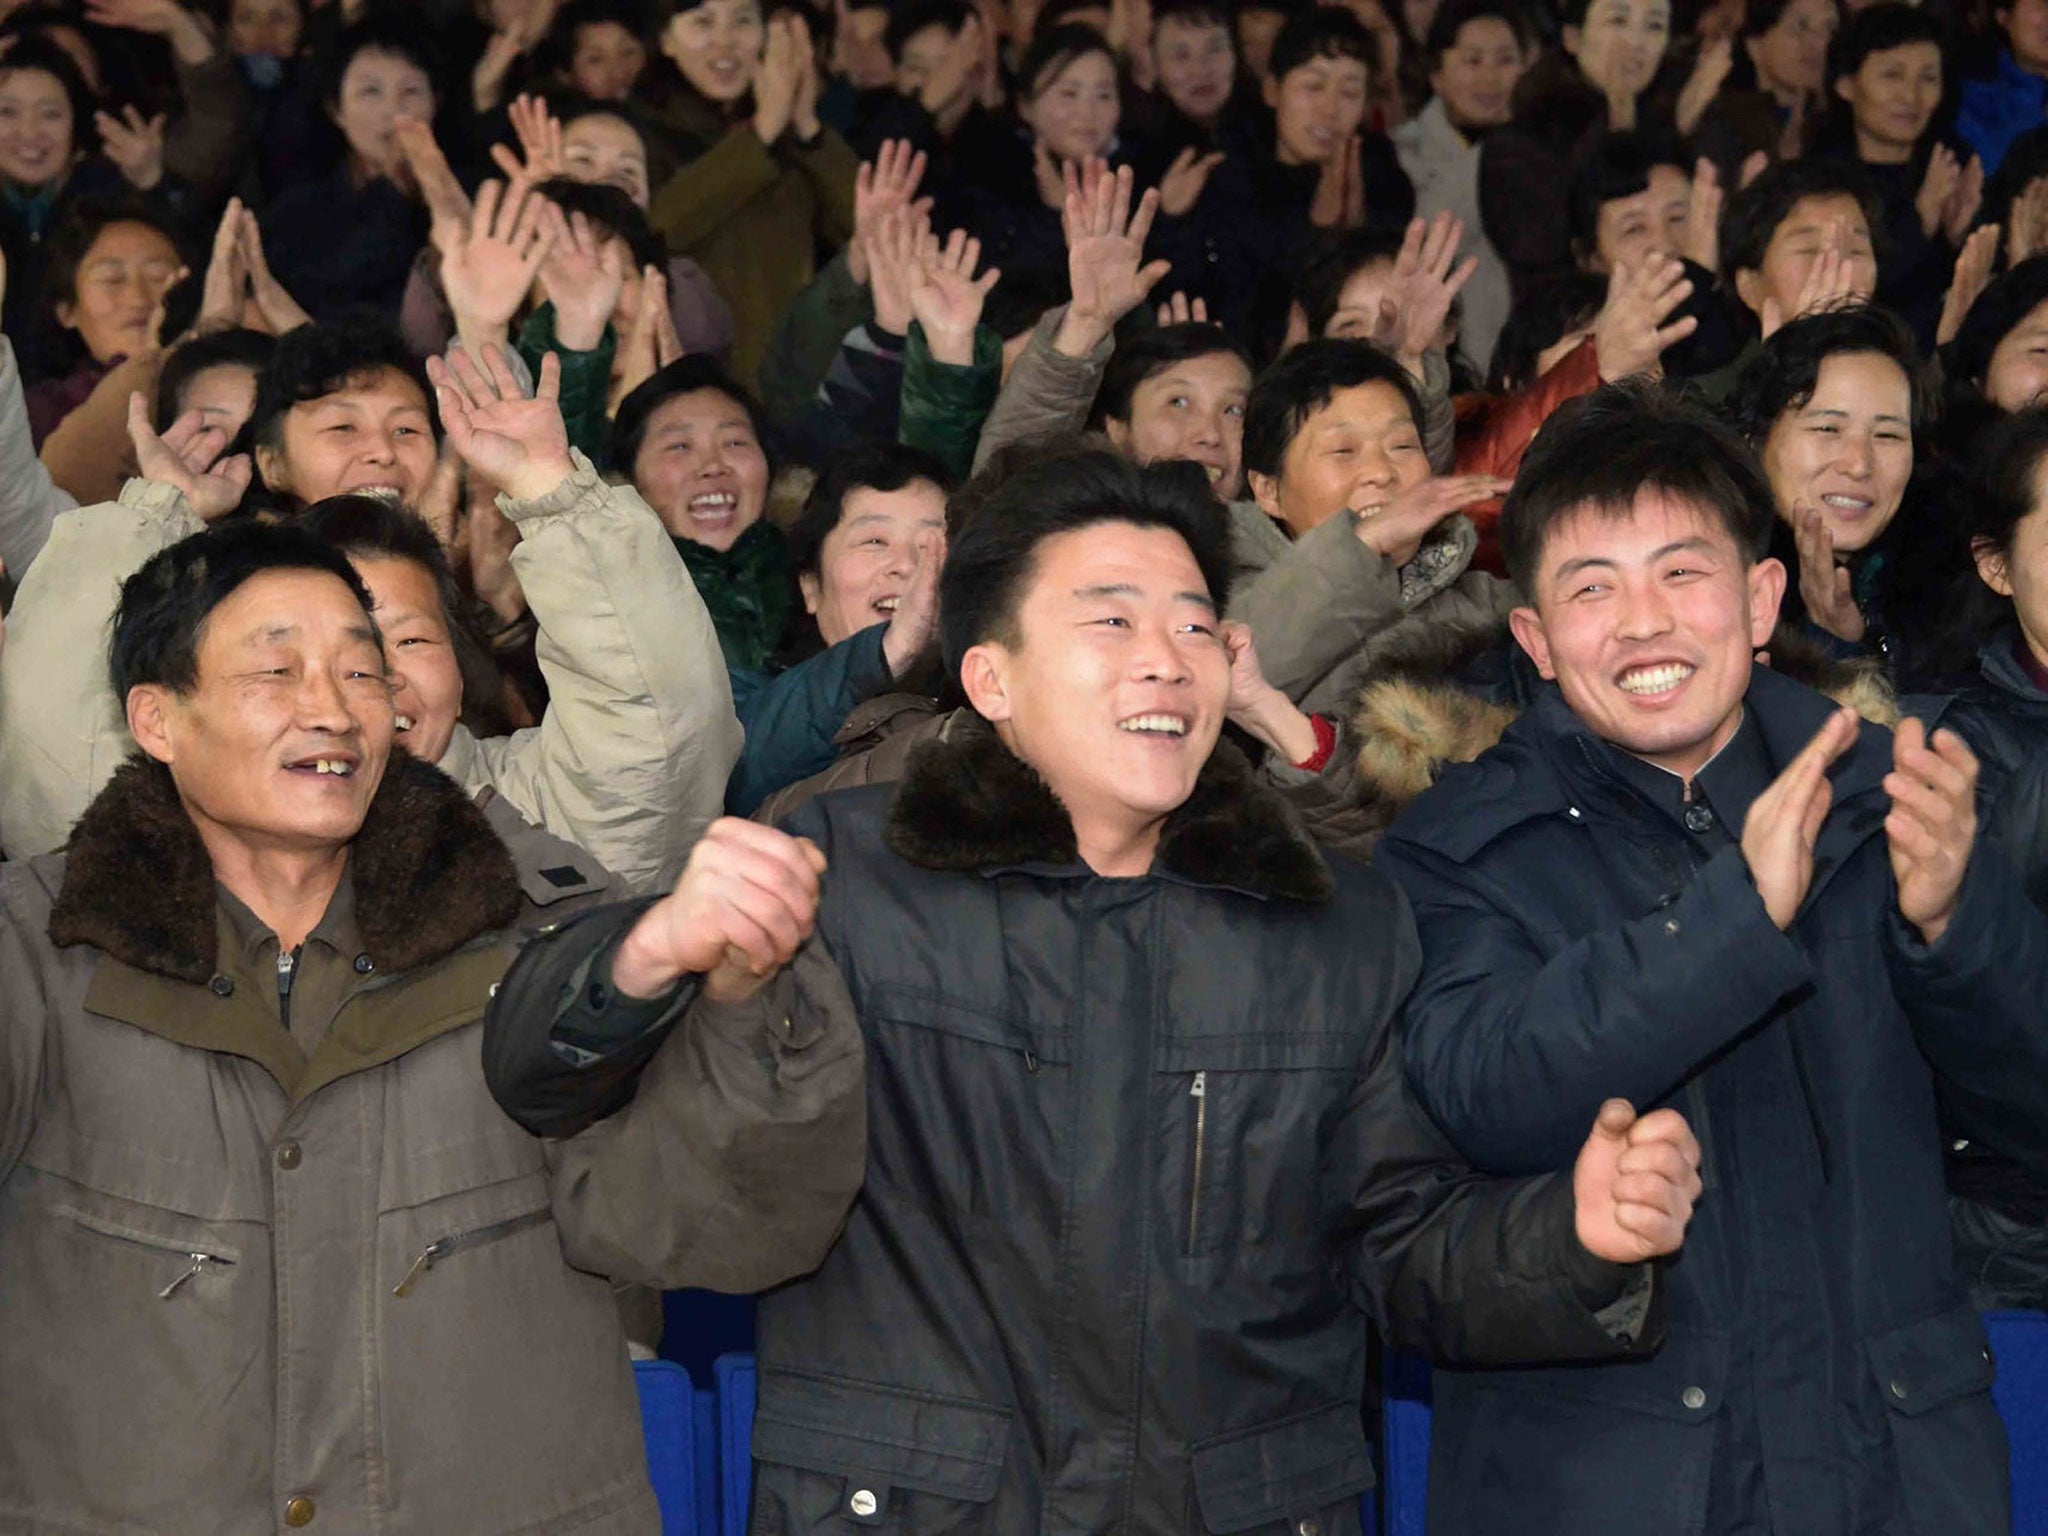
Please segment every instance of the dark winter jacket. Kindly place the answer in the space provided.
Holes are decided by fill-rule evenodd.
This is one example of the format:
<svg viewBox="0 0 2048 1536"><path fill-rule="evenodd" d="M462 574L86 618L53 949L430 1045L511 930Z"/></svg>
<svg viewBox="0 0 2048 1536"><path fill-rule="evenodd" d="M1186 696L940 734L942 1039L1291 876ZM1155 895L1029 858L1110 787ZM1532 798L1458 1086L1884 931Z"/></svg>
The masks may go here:
<svg viewBox="0 0 2048 1536"><path fill-rule="evenodd" d="M1669 1266L1668 1333L1654 1360L1616 1368L1438 1377L1432 1485L1432 1523L1441 1532L1570 1531L1580 1536L1745 1530L1950 1533L2006 1529L2005 1439L1988 1392L1994 1369L1947 1242L1936 1080L1959 1124L2037 1160L2048 1150L2048 1035L2038 1004L2048 985L2048 922L2024 900L1995 850L1980 842L1955 915L1939 943L1925 946L1899 915L1884 831L1891 737L1871 725L1831 773L1834 803L1816 845L1814 885L1789 933L1771 923L1737 845L1746 799L1683 819L1634 783L1657 770L1621 761L1547 686L1534 707L1479 761L1450 771L1388 831L1375 860L1414 901L1426 962L1403 1027L1409 1080L1435 1119L1477 1166L1504 1173L1550 1167L1603 1097L1682 1107L1706 1150L1705 1191L1682 1255ZM1776 774L1823 723L1827 700L1762 668L1749 684L1744 725L1761 774Z"/></svg>
<svg viewBox="0 0 2048 1536"><path fill-rule="evenodd" d="M866 1184L840 1241L817 1274L762 1299L753 1530L809 1532L868 1522L907 1532L1169 1531L1357 1530L1357 1496L1373 1479L1359 1417L1369 1308L1400 1341L1462 1360L1617 1355L1631 1346L1613 1331L1657 1326L1639 1306L1646 1273L1591 1262L1573 1239L1568 1181L1554 1175L1514 1184L1472 1179L1404 1094L1390 1027L1416 958L1401 898L1373 873L1321 857L1230 748L1218 748L1188 803L1169 817L1152 871L1141 878L1101 879L1079 860L1070 822L1049 789L983 728L924 744L901 786L857 788L806 804L786 825L815 840L830 861L816 936L780 982L799 1033L821 1006L856 1012L868 1044L869 1134ZM544 1063L521 1081L565 1118L564 1070Z"/></svg>

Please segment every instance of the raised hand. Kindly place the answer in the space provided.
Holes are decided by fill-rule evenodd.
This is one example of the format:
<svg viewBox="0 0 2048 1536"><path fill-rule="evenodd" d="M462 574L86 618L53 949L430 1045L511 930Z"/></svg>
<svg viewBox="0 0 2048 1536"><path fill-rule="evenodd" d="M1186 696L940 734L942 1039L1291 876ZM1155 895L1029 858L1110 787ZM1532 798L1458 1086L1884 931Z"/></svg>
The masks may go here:
<svg viewBox="0 0 2048 1536"><path fill-rule="evenodd" d="M448 360L428 358L427 370L436 392L447 439L471 469L517 500L534 500L556 489L573 471L566 431L559 407L560 363L553 351L543 358L536 398L525 397L502 351L494 345L483 348L483 369L460 349Z"/></svg>
<svg viewBox="0 0 2048 1536"><path fill-rule="evenodd" d="M1692 69L1675 105L1675 115L1679 133L1684 136L1691 135L1727 79L1734 62L1733 38L1723 37L1706 43L1699 51Z"/></svg>
<svg viewBox="0 0 2048 1536"><path fill-rule="evenodd" d="M937 629L939 580L946 552L946 537L942 529L925 529L918 537L916 563L883 638L883 651L893 676L903 678L931 643Z"/></svg>
<svg viewBox="0 0 2048 1536"><path fill-rule="evenodd" d="M1417 379L1422 375L1424 354L1438 344L1455 298L1479 267L1476 255L1457 264L1457 251L1464 235L1461 221L1445 210L1426 222L1418 218L1410 222L1387 285L1372 339L1397 358Z"/></svg>
<svg viewBox="0 0 2048 1536"><path fill-rule="evenodd" d="M430 213L430 240L436 249L444 252L460 238L474 214L471 199L452 170L428 123L412 118L398 118L392 124L393 141L402 165L411 177Z"/></svg>
<svg viewBox="0 0 2048 1536"><path fill-rule="evenodd" d="M1356 533L1361 542L1399 568L1412 560L1430 531L1451 514L1507 493L1513 481L1498 476L1473 474L1432 477L1400 493L1382 507L1353 509L1358 515Z"/></svg>
<svg viewBox="0 0 2048 1536"><path fill-rule="evenodd" d="M1609 275L1607 299L1594 324L1593 333L1601 380L1610 382L1632 375L1660 370L1662 351L1695 332L1698 319L1688 315L1666 324L1668 317L1691 296L1694 286L1686 276L1684 263L1676 258L1651 258L1639 271L1618 263Z"/></svg>
<svg viewBox="0 0 2048 1536"><path fill-rule="evenodd" d="M918 246L922 231L922 219L901 207L882 216L867 240L869 283L875 323L881 331L898 336L906 334L913 317L912 292L918 280Z"/></svg>
<svg viewBox="0 0 2048 1536"><path fill-rule="evenodd" d="M1850 571L1835 560L1834 538L1819 507L1801 501L1793 508L1793 522L1799 567L1799 590L1809 618L1829 633L1850 643L1860 643L1866 631L1866 622L1855 601Z"/></svg>
<svg viewBox="0 0 2048 1536"><path fill-rule="evenodd" d="M814 843L766 826L732 817L714 821L696 844L675 890L648 910L620 942L612 961L612 983L628 997L654 997L688 975L705 976L704 996L716 1002L742 1002L789 962L814 929L826 861Z"/></svg>
<svg viewBox="0 0 2048 1536"><path fill-rule="evenodd" d="M141 477L175 487L202 521L211 522L238 508L252 480L253 465L245 453L221 459L228 437L218 426L209 425L198 411L187 412L160 436L151 425L148 402L139 390L130 394L127 425Z"/></svg>
<svg viewBox="0 0 2048 1536"><path fill-rule="evenodd" d="M1955 188L1944 205L1941 217L1942 232L1951 244L1960 245L1964 240L1982 204L1984 185L1984 171L1980 157L1973 155L1960 174Z"/></svg>
<svg viewBox="0 0 2048 1536"><path fill-rule="evenodd" d="M764 52L754 76L753 89L756 106L752 124L763 145L773 147L790 127L802 82L799 68L808 64L807 49L800 53L797 37L799 22L786 13L774 16L767 22Z"/></svg>
<svg viewBox="0 0 2048 1536"><path fill-rule="evenodd" d="M1204 298L1196 297L1191 301L1185 292L1176 291L1169 299L1158 306L1157 322L1160 327L1193 323L1206 324L1210 320Z"/></svg>
<svg viewBox="0 0 2048 1536"><path fill-rule="evenodd" d="M555 333L558 344L567 351L590 352L599 346L619 304L626 277L623 241L600 237L580 211L566 220L559 207L542 201L549 245L538 272L542 288L555 310Z"/></svg>
<svg viewBox="0 0 2048 1536"><path fill-rule="evenodd" d="M799 143L807 144L816 138L822 128L817 109L820 90L820 78L815 55L815 45L807 22L797 16L795 22L797 88L793 99L790 122Z"/></svg>
<svg viewBox="0 0 2048 1536"><path fill-rule="evenodd" d="M293 298L269 268L263 247L259 223L253 212L245 212L241 225L240 239L243 261L249 279L250 295L262 324L272 335L281 336L311 322L311 317Z"/></svg>
<svg viewBox="0 0 2048 1536"><path fill-rule="evenodd" d="M1306 762L1316 754L1319 742L1313 720L1265 678L1248 624L1228 620L1220 626L1219 635L1230 663L1230 690L1226 708L1228 720L1278 754L1288 763Z"/></svg>
<svg viewBox="0 0 2048 1536"><path fill-rule="evenodd" d="M1682 256L1708 271L1719 273L1719 225L1725 198L1713 161L1703 158L1696 161L1689 200L1688 217Z"/></svg>
<svg viewBox="0 0 2048 1536"><path fill-rule="evenodd" d="M95 25L123 29L167 38L179 59L191 65L205 62L215 54L214 38L195 16L176 0L87 0L85 19ZM11 5L0 9L0 15L15 8Z"/></svg>
<svg viewBox="0 0 2048 1536"><path fill-rule="evenodd" d="M508 324L528 295L552 246L546 215L549 205L525 184L488 181L480 188L468 229L461 231L442 254L441 282L466 346L503 340Z"/></svg>
<svg viewBox="0 0 2048 1536"><path fill-rule="evenodd" d="M1860 300L1869 294L1864 260L1849 254L1847 226L1840 218L1830 219L1824 228L1821 249L1810 263L1794 302L1792 313L1785 314L1775 299L1765 299L1759 316L1762 339L1767 339L1790 320Z"/></svg>
<svg viewBox="0 0 2048 1536"><path fill-rule="evenodd" d="M242 325L249 298L250 281L242 236L242 221L247 215L239 199L230 199L219 222L203 283L200 307L193 329L200 333Z"/></svg>
<svg viewBox="0 0 2048 1536"><path fill-rule="evenodd" d="M1354 228L1363 222L1362 140L1354 135L1338 148L1324 161L1309 211L1310 222L1318 228L1330 229Z"/></svg>
<svg viewBox="0 0 2048 1536"><path fill-rule="evenodd" d="M1782 931L1789 929L1812 883L1814 846L1833 799L1827 771L1856 741L1860 724L1853 708L1838 708L1766 790L1753 802L1745 821L1740 849L1771 921Z"/></svg>
<svg viewBox="0 0 2048 1536"><path fill-rule="evenodd" d="M1099 161L1080 174L1070 165L1062 167L1064 198L1063 224L1067 244L1071 302L1056 345L1061 352L1077 356L1092 352L1171 269L1164 259L1143 265L1143 252L1159 203L1157 190L1146 191L1132 212L1133 173L1127 165L1112 173Z"/></svg>
<svg viewBox="0 0 2048 1536"><path fill-rule="evenodd" d="M1989 285L1998 255L2002 234L2000 226L1993 224L1980 227L1964 242L1956 262L1937 328L1936 346L1946 346L1956 338L1970 309Z"/></svg>
<svg viewBox="0 0 2048 1536"><path fill-rule="evenodd" d="M1925 236L1932 237L1941 228L1949 206L1962 184L1963 168L1954 152L1945 145L1937 144L1931 152L1915 204Z"/></svg>
<svg viewBox="0 0 2048 1536"><path fill-rule="evenodd" d="M653 265L643 268L624 337L620 338L609 396L609 414L615 415L622 400L660 368L684 355L669 309L666 273Z"/></svg>
<svg viewBox="0 0 2048 1536"><path fill-rule="evenodd" d="M869 280L867 247L882 219L894 210L909 207L928 214L933 201L915 197L927 167L927 155L905 140L883 141L874 160L862 163L856 174L854 207L854 229L847 255L849 270L856 282L864 284Z"/></svg>
<svg viewBox="0 0 2048 1536"><path fill-rule="evenodd" d="M538 182L568 174L562 122L551 113L542 97L521 93L510 105L508 116L520 147L517 155L506 145L494 145L491 150L493 161L511 178Z"/></svg>
<svg viewBox="0 0 2048 1536"><path fill-rule="evenodd" d="M1191 146L1182 150L1163 174L1158 187L1160 211L1172 217L1184 217L1193 209L1205 189L1210 176L1226 157L1221 151L1198 156L1197 150Z"/></svg>
<svg viewBox="0 0 2048 1536"><path fill-rule="evenodd" d="M162 181L164 148L167 117L163 114L145 119L139 109L132 104L123 108L119 117L104 111L95 113L94 122L101 140L102 151L131 186L142 192L153 191Z"/></svg>
<svg viewBox="0 0 2048 1536"><path fill-rule="evenodd" d="M927 230L919 237L909 296L913 316L921 326L934 360L954 366L972 366L975 334L987 298L1002 276L994 267L976 277L980 261L980 243L962 230L955 230L942 247L936 235Z"/></svg>
<svg viewBox="0 0 2048 1536"><path fill-rule="evenodd" d="M2048 248L2048 175L2031 180L2013 199L2008 213L2007 263L2010 268Z"/></svg>
<svg viewBox="0 0 2048 1536"><path fill-rule="evenodd" d="M1640 1117L1625 1099L1605 1101L1573 1170L1576 1233L1583 1247L1594 1256L1612 1263L1631 1265L1678 1252L1703 1185L1700 1175L1701 1148L1682 1115L1667 1108Z"/></svg>
<svg viewBox="0 0 2048 1536"><path fill-rule="evenodd" d="M1893 803L1884 825L1901 914L1930 946L1942 937L1956 907L1976 836L1977 759L1954 732L1939 729L1930 741L1921 721L1907 716L1894 733L1894 769L1883 781Z"/></svg>

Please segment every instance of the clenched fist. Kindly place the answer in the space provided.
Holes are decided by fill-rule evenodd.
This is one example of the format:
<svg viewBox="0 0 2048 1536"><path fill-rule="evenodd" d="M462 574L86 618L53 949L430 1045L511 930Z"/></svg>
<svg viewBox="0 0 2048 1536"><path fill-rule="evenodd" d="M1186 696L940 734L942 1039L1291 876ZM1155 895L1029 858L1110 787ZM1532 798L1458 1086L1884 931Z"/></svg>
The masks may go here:
<svg viewBox="0 0 2048 1536"><path fill-rule="evenodd" d="M714 822L696 846L674 891L645 913L620 944L613 960L613 984L626 996L655 997L687 974L706 977L704 995L717 1002L741 1002L791 960L814 928L826 859L814 843L750 821L727 818Z"/></svg>
<svg viewBox="0 0 2048 1536"><path fill-rule="evenodd" d="M1634 1264L1677 1252L1703 1186L1699 1172L1702 1151L1682 1115L1666 1108L1638 1117L1628 1101L1613 1098L1602 1105L1591 1134L1576 1163L1573 1176L1577 1236L1593 1256L1616 1264Z"/></svg>

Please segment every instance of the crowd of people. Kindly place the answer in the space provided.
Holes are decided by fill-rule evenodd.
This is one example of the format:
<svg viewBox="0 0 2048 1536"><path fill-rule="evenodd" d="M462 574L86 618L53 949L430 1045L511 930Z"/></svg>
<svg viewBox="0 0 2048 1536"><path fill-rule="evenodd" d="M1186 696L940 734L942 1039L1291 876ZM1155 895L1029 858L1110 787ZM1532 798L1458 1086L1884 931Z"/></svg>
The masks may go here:
<svg viewBox="0 0 2048 1536"><path fill-rule="evenodd" d="M2007 1529L2006 1453L1979 1310L2048 1307L2048 7L2043 0L0 0L0 1530L81 1532L655 1532L629 1360L657 1343L660 1288L761 1292L753 1531L1355 1532L1373 1475L1373 1361L1390 1346L1436 1362L1433 1530L1887 1536Z"/></svg>

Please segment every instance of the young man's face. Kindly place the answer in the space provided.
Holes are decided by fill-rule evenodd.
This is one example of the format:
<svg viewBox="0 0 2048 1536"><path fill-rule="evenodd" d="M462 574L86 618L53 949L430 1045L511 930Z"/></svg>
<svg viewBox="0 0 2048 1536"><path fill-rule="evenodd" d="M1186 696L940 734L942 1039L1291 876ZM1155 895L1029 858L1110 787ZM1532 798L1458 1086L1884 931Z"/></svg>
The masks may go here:
<svg viewBox="0 0 2048 1536"><path fill-rule="evenodd" d="M1483 15L1465 23L1430 79L1431 89L1440 97L1453 124L1461 128L1483 128L1504 124L1511 119L1513 91L1529 61L1512 26L1502 18Z"/></svg>
<svg viewBox="0 0 2048 1536"><path fill-rule="evenodd" d="M1015 754L1038 772L1077 823L1133 831L1158 821L1185 802L1221 731L1229 690L1229 666L1206 582L1186 543L1172 531L1111 521L1053 536L1040 543L1017 614L1015 646L987 640L963 658L962 677L970 699Z"/></svg>
<svg viewBox="0 0 2048 1536"><path fill-rule="evenodd" d="M1800 314L1799 294L1813 266L1831 246L1846 262L1855 296L1866 300L1876 291L1877 271L1870 229L1859 200L1849 193L1831 193L1799 198L1773 232L1759 267L1736 271L1736 290L1744 305L1760 317L1766 300L1774 301L1785 320Z"/></svg>
<svg viewBox="0 0 2048 1536"><path fill-rule="evenodd" d="M278 446L258 448L258 467L267 486L309 504L332 496L357 493L390 496L406 507L416 506L433 473L437 451L426 397L412 378L394 369L379 367L356 376L337 391L292 407L284 416Z"/></svg>
<svg viewBox="0 0 2048 1536"><path fill-rule="evenodd" d="M1369 71L1364 61L1351 57L1324 57L1313 58L1265 86L1266 100L1275 113L1277 159L1288 166L1321 163L1337 152L1358 131L1368 104Z"/></svg>
<svg viewBox="0 0 2048 1536"><path fill-rule="evenodd" d="M1545 677L1556 681L1573 712L1600 737L1634 755L1689 779L1726 741L1736 728L1756 649L1766 644L1786 584L1783 565L1768 559L1747 567L1735 540L1717 517L1650 487L1621 515L1589 506L1557 522L1548 534L1532 584L1534 606L1515 609L1510 620L1514 635Z"/></svg>
<svg viewBox="0 0 2048 1536"><path fill-rule="evenodd" d="M1669 258L1683 250L1690 213L1691 185L1689 177L1675 166L1661 165L1652 168L1644 192L1604 202L1599 209L1595 249L1586 263L1588 270L1605 275L1622 265L1639 272L1650 262Z"/></svg>
<svg viewBox="0 0 2048 1536"><path fill-rule="evenodd" d="M1230 501L1242 492L1241 454L1245 408L1251 382L1249 370L1235 353L1217 352L1171 364L1140 383L1132 392L1129 420L1105 422L1112 443L1142 464L1180 459L1203 467L1218 495Z"/></svg>
<svg viewBox="0 0 2048 1536"><path fill-rule="evenodd" d="M393 705L382 651L371 619L348 588L330 573L282 569L252 576L213 609L198 633L196 686L185 696L153 684L133 689L127 702L130 724L146 752L169 766L181 799L211 849L224 840L243 847L302 850L337 846L356 836L385 769L393 736Z"/></svg>

